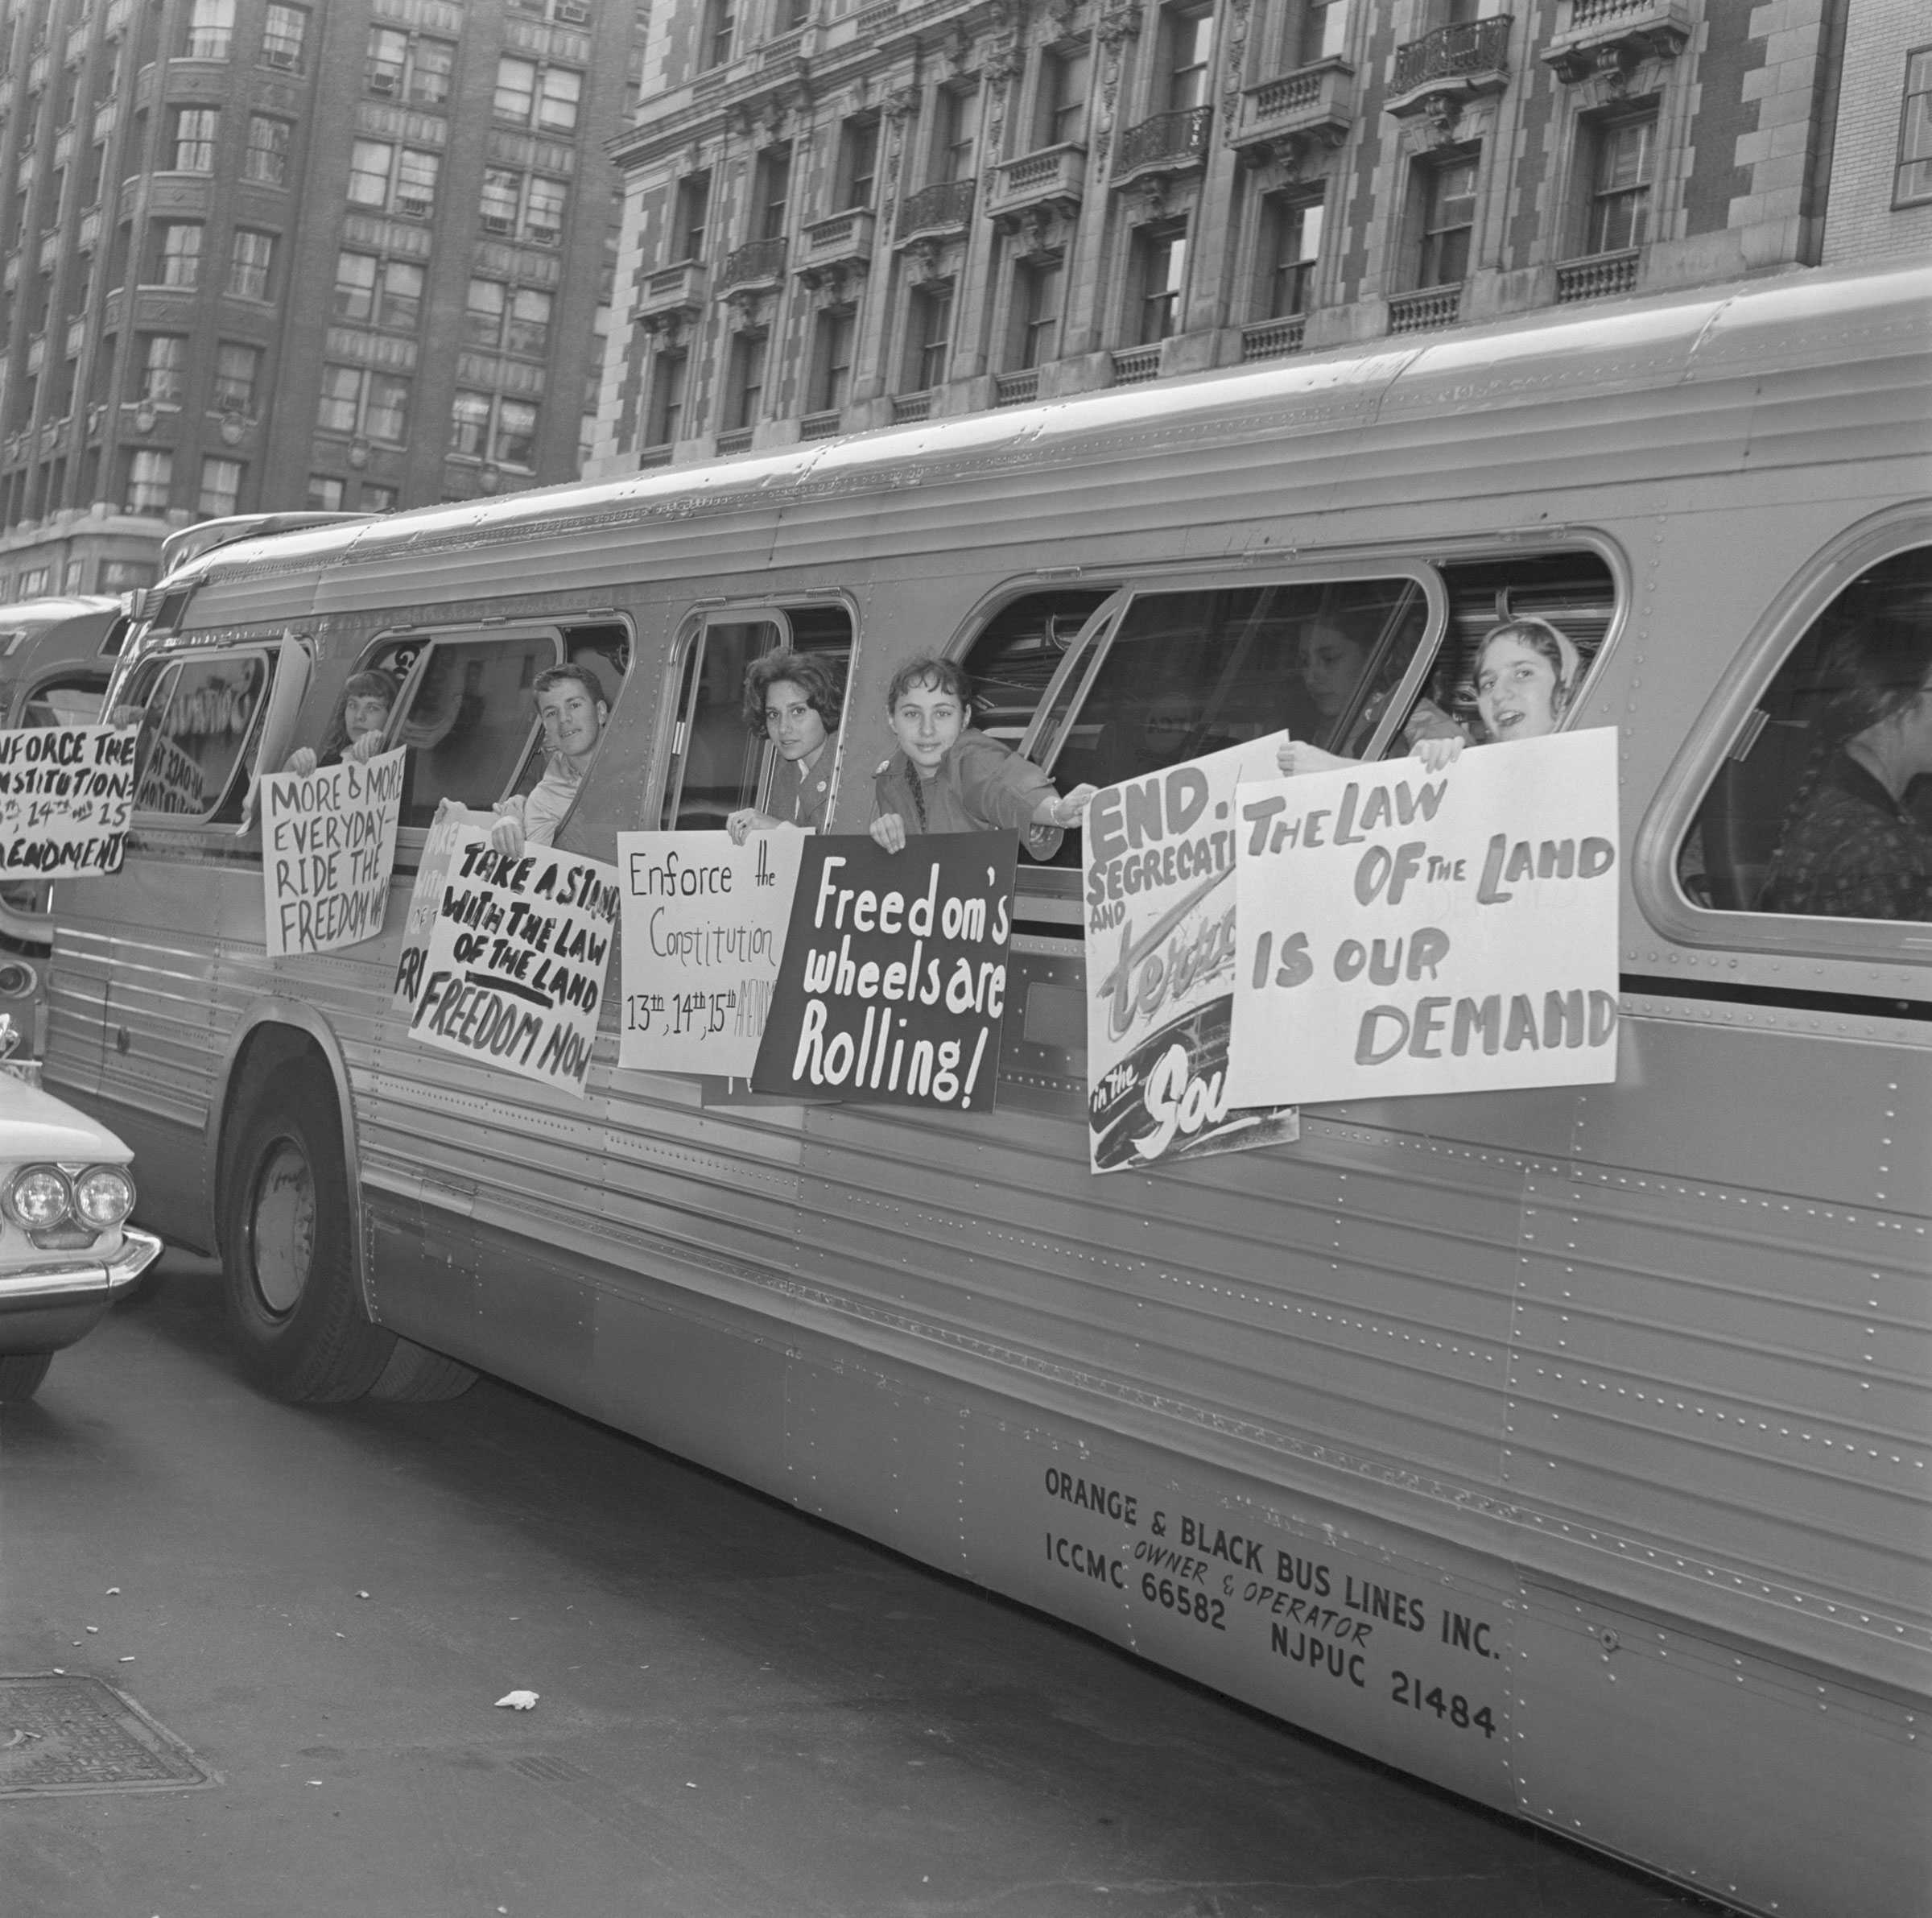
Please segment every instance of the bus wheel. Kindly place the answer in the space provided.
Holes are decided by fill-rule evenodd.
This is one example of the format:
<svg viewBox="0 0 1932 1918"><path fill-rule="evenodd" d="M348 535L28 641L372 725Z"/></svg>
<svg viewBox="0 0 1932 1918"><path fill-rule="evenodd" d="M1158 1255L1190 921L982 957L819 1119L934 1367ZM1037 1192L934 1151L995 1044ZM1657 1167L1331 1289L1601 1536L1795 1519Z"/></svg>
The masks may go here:
<svg viewBox="0 0 1932 1918"><path fill-rule="evenodd" d="M398 1336L389 1360L369 1393L373 1399L391 1403L421 1403L446 1402L462 1395L474 1383L477 1374L471 1367Z"/></svg>
<svg viewBox="0 0 1932 1918"><path fill-rule="evenodd" d="M221 1243L228 1317L250 1378L272 1395L290 1403L341 1403L362 1396L380 1376L395 1345L395 1335L367 1320L354 1279L349 1193L334 1090L325 1073L312 1063L297 1062L275 1069L244 1097L229 1131L223 1169Z"/></svg>
<svg viewBox="0 0 1932 1918"><path fill-rule="evenodd" d="M53 1354L48 1352L9 1354L0 1358L0 1403L21 1403L31 1399L47 1374Z"/></svg>

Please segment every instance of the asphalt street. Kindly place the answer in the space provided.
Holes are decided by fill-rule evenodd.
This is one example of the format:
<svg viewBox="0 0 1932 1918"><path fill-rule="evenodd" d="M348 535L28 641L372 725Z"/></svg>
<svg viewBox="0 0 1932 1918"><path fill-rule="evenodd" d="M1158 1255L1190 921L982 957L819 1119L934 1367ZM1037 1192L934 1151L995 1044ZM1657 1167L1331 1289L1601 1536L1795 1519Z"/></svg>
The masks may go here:
<svg viewBox="0 0 1932 1918"><path fill-rule="evenodd" d="M200 1786L0 1796L0 1910L18 1918L1657 1918L1707 1908L1605 1862L1397 1776L638 1443L488 1380L444 1406L289 1409L243 1383L226 1347L214 1268L171 1254L148 1289L56 1362L37 1402L0 1412L0 1674L90 1674L126 1694L213 1775ZM497 1705L514 1689L538 1695L528 1712Z"/></svg>

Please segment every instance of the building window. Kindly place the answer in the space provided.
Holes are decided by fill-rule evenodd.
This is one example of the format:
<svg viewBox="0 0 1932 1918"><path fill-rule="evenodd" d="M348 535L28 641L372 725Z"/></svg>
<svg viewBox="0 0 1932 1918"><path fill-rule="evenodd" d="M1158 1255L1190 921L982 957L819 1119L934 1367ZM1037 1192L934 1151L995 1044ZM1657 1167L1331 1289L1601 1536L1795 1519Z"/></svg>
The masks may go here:
<svg viewBox="0 0 1932 1918"><path fill-rule="evenodd" d="M1459 283L1467 275L1474 225L1477 156L1470 155L1423 166L1419 178L1421 240L1414 286L1424 288Z"/></svg>
<svg viewBox="0 0 1932 1918"><path fill-rule="evenodd" d="M491 349L500 348L508 306L509 287L505 282L473 277L469 280L465 319L465 336L470 344Z"/></svg>
<svg viewBox="0 0 1932 1918"><path fill-rule="evenodd" d="M204 229L199 223L164 223L160 231L158 284L180 290L193 289L198 284Z"/></svg>
<svg viewBox="0 0 1932 1918"><path fill-rule="evenodd" d="M233 234L226 290L230 296L259 301L267 300L275 243L275 235L252 229L237 229Z"/></svg>
<svg viewBox="0 0 1932 1918"><path fill-rule="evenodd" d="M184 337L155 334L147 337L138 399L154 406L178 407L182 402L184 390L188 342Z"/></svg>
<svg viewBox="0 0 1932 1918"><path fill-rule="evenodd" d="M1310 309L1311 283L1320 249L1324 209L1322 201L1276 194L1263 202L1261 316L1279 318L1306 313Z"/></svg>
<svg viewBox="0 0 1932 1918"><path fill-rule="evenodd" d="M292 129L288 122L261 115L250 115L243 161L243 176L250 181L279 188L286 185Z"/></svg>
<svg viewBox="0 0 1932 1918"><path fill-rule="evenodd" d="M489 461L500 466L525 471L533 469L539 411L535 405L518 399L459 390L453 399L450 453L460 457Z"/></svg>
<svg viewBox="0 0 1932 1918"><path fill-rule="evenodd" d="M1594 130L1595 151L1584 249L1587 255L1641 247L1648 237L1648 215L1657 124L1655 114L1609 122Z"/></svg>
<svg viewBox="0 0 1932 1918"><path fill-rule="evenodd" d="M766 370L767 342L765 334L739 333L733 337L728 371L723 426L725 431L743 430L753 427L758 420Z"/></svg>
<svg viewBox="0 0 1932 1918"><path fill-rule="evenodd" d="M440 167L440 156L431 151L360 138L352 143L348 196L351 204L380 209L414 217L428 217L432 212Z"/></svg>
<svg viewBox="0 0 1932 1918"><path fill-rule="evenodd" d="M318 429L400 444L406 439L411 382L370 370L337 364L324 364L317 420Z"/></svg>
<svg viewBox="0 0 1932 1918"><path fill-rule="evenodd" d="M222 518L233 514L237 509L243 469L238 461L208 456L202 460L200 485L196 511L203 518Z"/></svg>
<svg viewBox="0 0 1932 1918"><path fill-rule="evenodd" d="M1165 107L1167 111L1184 111L1204 105L1208 100L1212 48L1213 16L1212 10L1185 12L1170 11L1163 18L1166 78Z"/></svg>
<svg viewBox="0 0 1932 1918"><path fill-rule="evenodd" d="M1083 43L1066 51L1049 48L1042 54L1038 87L1034 146L1038 148L1079 143L1084 140L1091 72L1089 49Z"/></svg>
<svg viewBox="0 0 1932 1918"><path fill-rule="evenodd" d="M535 243L553 246L561 243L568 191L564 182L541 176L531 176L527 181L520 237Z"/></svg>
<svg viewBox="0 0 1932 1918"><path fill-rule="evenodd" d="M551 294L535 288L511 287L503 282L480 277L470 279L465 316L465 337L473 345L531 357L542 357L547 349L554 301Z"/></svg>
<svg viewBox="0 0 1932 1918"><path fill-rule="evenodd" d="M791 164L791 150L788 143L768 147L758 155L754 196L753 238L775 239L784 236Z"/></svg>
<svg viewBox="0 0 1932 1918"><path fill-rule="evenodd" d="M526 176L504 167L485 167L481 200L482 223L486 232L506 235L514 234L535 243L554 246L560 243L568 189L564 182L541 176Z"/></svg>
<svg viewBox="0 0 1932 1918"><path fill-rule="evenodd" d="M1012 365L1021 370L1036 368L1056 357L1064 278L1060 261L1018 262L1013 277Z"/></svg>
<svg viewBox="0 0 1932 1918"><path fill-rule="evenodd" d="M308 479L305 505L308 510L318 511L337 511L342 510L345 494L345 483L340 477L311 473Z"/></svg>
<svg viewBox="0 0 1932 1918"><path fill-rule="evenodd" d="M939 93L935 153L935 181L950 182L972 178L979 128L980 100L977 88L942 89Z"/></svg>
<svg viewBox="0 0 1932 1918"><path fill-rule="evenodd" d="M361 489L359 504L362 511L374 513L388 513L397 509L399 496L395 486L365 482Z"/></svg>
<svg viewBox="0 0 1932 1918"><path fill-rule="evenodd" d="M274 2L266 7L264 25L262 63L287 72L303 71L308 15L304 10Z"/></svg>
<svg viewBox="0 0 1932 1918"><path fill-rule="evenodd" d="M172 477L172 453L165 450L138 449L130 455L125 510L134 515L159 515L167 510Z"/></svg>
<svg viewBox="0 0 1932 1918"><path fill-rule="evenodd" d="M1932 46L1911 51L1907 56L1905 83L1894 183L1893 206L1905 206L1932 200Z"/></svg>
<svg viewBox="0 0 1932 1918"><path fill-rule="evenodd" d="M503 346L510 353L534 358L543 358L548 350L554 297L548 292L536 288L517 287L511 295Z"/></svg>
<svg viewBox="0 0 1932 1918"><path fill-rule="evenodd" d="M412 37L397 29L374 26L370 27L365 68L366 90L378 96L401 99L416 105L442 105L448 100L455 60L456 44L444 40Z"/></svg>
<svg viewBox="0 0 1932 1918"><path fill-rule="evenodd" d="M213 172L219 123L219 112L214 109L184 108L176 110L173 172L206 174Z"/></svg>
<svg viewBox="0 0 1932 1918"><path fill-rule="evenodd" d="M815 328L811 411L823 411L840 409L845 404L849 391L856 324L855 310L848 308L826 309L819 315Z"/></svg>
<svg viewBox="0 0 1932 1918"><path fill-rule="evenodd" d="M941 285L913 288L909 300L906 374L906 390L917 392L937 387L944 381L948 361L953 287L949 281Z"/></svg>
<svg viewBox="0 0 1932 1918"><path fill-rule="evenodd" d="M188 58L224 60L229 57L234 27L235 0L192 0L184 52Z"/></svg>
<svg viewBox="0 0 1932 1918"><path fill-rule="evenodd" d="M490 412L490 396L486 394L459 390L454 395L449 452L459 457L481 459L487 438Z"/></svg>
<svg viewBox="0 0 1932 1918"><path fill-rule="evenodd" d="M212 403L216 411L246 415L252 414L262 354L260 348L237 342L221 342L217 345Z"/></svg>
<svg viewBox="0 0 1932 1918"><path fill-rule="evenodd" d="M873 205L876 189L880 123L875 116L846 119L842 124L836 209L868 208Z"/></svg>
<svg viewBox="0 0 1932 1918"><path fill-rule="evenodd" d="M1308 66L1323 60L1341 58L1346 38L1348 12L1348 0L1302 0L1299 17L1294 24L1293 39L1290 42L1288 65L1290 69Z"/></svg>
<svg viewBox="0 0 1932 1918"><path fill-rule="evenodd" d="M737 0L707 0L702 25L700 41L700 68L707 69L723 64L731 60L735 33Z"/></svg>
<svg viewBox="0 0 1932 1918"><path fill-rule="evenodd" d="M678 183L670 256L671 261L692 261L702 258L708 214L710 173L704 172L683 176Z"/></svg>
<svg viewBox="0 0 1932 1918"><path fill-rule="evenodd" d="M647 444L655 445L672 444L679 436L684 399L688 358L683 353L664 353L657 357L652 384Z"/></svg>
<svg viewBox="0 0 1932 1918"><path fill-rule="evenodd" d="M1170 337L1178 329L1186 264L1187 237L1185 227L1142 228L1136 237L1140 284L1135 337L1138 344L1154 344Z"/></svg>

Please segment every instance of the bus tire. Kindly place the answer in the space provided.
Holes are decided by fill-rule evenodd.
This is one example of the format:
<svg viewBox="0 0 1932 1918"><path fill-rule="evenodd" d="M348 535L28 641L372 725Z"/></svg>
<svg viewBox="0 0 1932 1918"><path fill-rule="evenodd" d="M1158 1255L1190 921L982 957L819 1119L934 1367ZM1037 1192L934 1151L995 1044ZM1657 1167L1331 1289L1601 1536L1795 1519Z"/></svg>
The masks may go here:
<svg viewBox="0 0 1932 1918"><path fill-rule="evenodd" d="M477 1374L472 1367L398 1336L393 1353L368 1394L373 1399L396 1403L424 1403L448 1402L462 1395L475 1382Z"/></svg>
<svg viewBox="0 0 1932 1918"><path fill-rule="evenodd" d="M395 1345L395 1335L367 1319L355 1279L349 1190L338 1110L332 1083L317 1064L304 1060L284 1064L266 1075L241 1102L224 1153L221 1246L228 1317L246 1373L263 1391L287 1403L340 1403L363 1396L380 1376Z"/></svg>
<svg viewBox="0 0 1932 1918"><path fill-rule="evenodd" d="M22 1403L31 1399L47 1374L54 1354L49 1352L0 1355L0 1403Z"/></svg>

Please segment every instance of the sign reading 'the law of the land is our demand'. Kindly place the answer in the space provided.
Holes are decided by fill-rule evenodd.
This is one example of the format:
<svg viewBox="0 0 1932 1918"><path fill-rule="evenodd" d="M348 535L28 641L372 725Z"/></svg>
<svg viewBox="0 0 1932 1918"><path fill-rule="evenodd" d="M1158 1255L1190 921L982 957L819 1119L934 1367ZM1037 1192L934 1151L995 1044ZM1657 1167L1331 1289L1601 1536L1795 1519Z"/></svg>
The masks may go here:
<svg viewBox="0 0 1932 1918"><path fill-rule="evenodd" d="M1615 731L1604 729L1473 749L1437 775L1412 758L1242 787L1237 854L1238 931L1229 1096L1313 1102L1612 1081L1616 1075L1618 836Z"/></svg>
<svg viewBox="0 0 1932 1918"><path fill-rule="evenodd" d="M914 836L898 854L885 853L867 837L813 837L804 845L777 988L753 1077L753 1090L802 1099L906 1102L958 1110L986 1110L993 1105L1005 996L1017 837L1011 832Z"/></svg>
<svg viewBox="0 0 1932 1918"><path fill-rule="evenodd" d="M805 836L795 831L758 833L738 846L722 831L623 833L617 836L621 899L620 1067L749 1078L755 1064L784 945Z"/></svg>
<svg viewBox="0 0 1932 1918"><path fill-rule="evenodd" d="M349 761L305 775L280 773L264 779L262 798L262 854L266 953L272 957L337 949L376 936L382 928L400 812L406 750L400 746L362 763Z"/></svg>
<svg viewBox="0 0 1932 1918"><path fill-rule="evenodd" d="M1156 1161L1287 1142L1298 1136L1298 1116L1277 1100L1245 1102L1231 1097L1226 1081L1236 929L1235 866L1237 796L1244 779L1275 775L1278 733L1103 790L1088 806L1084 846L1090 1154L1096 1173L1143 1167Z"/></svg>
<svg viewBox="0 0 1932 1918"><path fill-rule="evenodd" d="M431 925L423 977L410 1031L419 1040L582 1094L603 994L620 895L614 867L552 848L534 848L514 860L492 850L487 832L466 825L457 833L436 920Z"/></svg>
<svg viewBox="0 0 1932 1918"><path fill-rule="evenodd" d="M138 730L98 724L0 730L0 873L50 878L112 873L119 870L131 806Z"/></svg>

